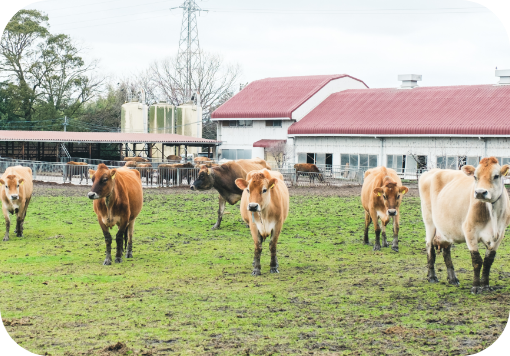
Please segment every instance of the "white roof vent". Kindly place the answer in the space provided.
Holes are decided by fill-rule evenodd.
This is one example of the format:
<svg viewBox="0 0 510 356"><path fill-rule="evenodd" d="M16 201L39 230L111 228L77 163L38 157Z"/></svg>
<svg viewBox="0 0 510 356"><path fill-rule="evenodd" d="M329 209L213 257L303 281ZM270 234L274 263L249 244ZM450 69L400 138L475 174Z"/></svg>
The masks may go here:
<svg viewBox="0 0 510 356"><path fill-rule="evenodd" d="M400 87L402 89L411 89L418 86L417 82L422 80L422 75L414 74L404 74L402 75L398 75L398 80L403 82L402 83Z"/></svg>
<svg viewBox="0 0 510 356"><path fill-rule="evenodd" d="M495 72L495 76L500 78L498 84L502 85L506 85L510 84L510 69L506 69L498 70L496 68Z"/></svg>

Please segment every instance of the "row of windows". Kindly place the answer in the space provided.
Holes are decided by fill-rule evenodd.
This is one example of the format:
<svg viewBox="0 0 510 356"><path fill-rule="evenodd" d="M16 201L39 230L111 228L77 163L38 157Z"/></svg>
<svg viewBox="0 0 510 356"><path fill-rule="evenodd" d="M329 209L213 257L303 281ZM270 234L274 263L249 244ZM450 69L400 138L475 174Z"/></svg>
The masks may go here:
<svg viewBox="0 0 510 356"><path fill-rule="evenodd" d="M340 154L341 167L342 166L348 167L354 169L366 169L373 168L377 167L378 163L378 159L377 155L361 154ZM320 165L333 166L333 154L329 153L298 153L298 163L310 163Z"/></svg>
<svg viewBox="0 0 510 356"><path fill-rule="evenodd" d="M252 150L250 149L223 149L222 152L221 158L224 159L232 160L243 159L251 159L252 157Z"/></svg>
<svg viewBox="0 0 510 356"><path fill-rule="evenodd" d="M222 121L222 126L225 127L253 127L253 120L232 120L228 121ZM268 127L282 127L282 120L266 120L265 122L265 126Z"/></svg>

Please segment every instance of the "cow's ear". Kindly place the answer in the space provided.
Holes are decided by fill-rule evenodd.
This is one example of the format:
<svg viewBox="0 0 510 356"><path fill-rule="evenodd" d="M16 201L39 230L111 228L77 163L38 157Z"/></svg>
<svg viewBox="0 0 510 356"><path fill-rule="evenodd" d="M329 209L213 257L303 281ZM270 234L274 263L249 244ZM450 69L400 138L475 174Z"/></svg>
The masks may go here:
<svg viewBox="0 0 510 356"><path fill-rule="evenodd" d="M468 176L473 176L476 169L474 166L470 165L464 165L461 170Z"/></svg>
<svg viewBox="0 0 510 356"><path fill-rule="evenodd" d="M3 185L5 185L6 184L4 180L2 179L0 179L0 183Z"/></svg>
<svg viewBox="0 0 510 356"><path fill-rule="evenodd" d="M374 194L378 196L382 196L384 192L383 188L381 187L377 187L379 188L375 188L373 192Z"/></svg>
<svg viewBox="0 0 510 356"><path fill-rule="evenodd" d="M507 164L502 166L500 172L502 176L505 176L510 175L510 165Z"/></svg>
<svg viewBox="0 0 510 356"><path fill-rule="evenodd" d="M24 178L20 178L18 181L19 185L22 185L24 182Z"/></svg>
<svg viewBox="0 0 510 356"><path fill-rule="evenodd" d="M275 178L271 178L269 181L269 186L268 184L269 189L273 189L277 181L277 179Z"/></svg>
<svg viewBox="0 0 510 356"><path fill-rule="evenodd" d="M245 179L239 178L235 180L235 183L238 188L242 190L246 189L248 187L248 183Z"/></svg>
<svg viewBox="0 0 510 356"><path fill-rule="evenodd" d="M406 195L404 194L408 193L409 189L407 187L403 186L399 188L399 193L403 195Z"/></svg>
<svg viewBox="0 0 510 356"><path fill-rule="evenodd" d="M263 169L262 172L265 178L269 180L272 178L272 177L268 170L267 169Z"/></svg>
<svg viewBox="0 0 510 356"><path fill-rule="evenodd" d="M94 175L96 171L95 171L91 169L89 169L89 176L91 179Z"/></svg>
<svg viewBox="0 0 510 356"><path fill-rule="evenodd" d="M113 181L115 178L116 173L116 169L112 169L111 171L110 169L110 176Z"/></svg>

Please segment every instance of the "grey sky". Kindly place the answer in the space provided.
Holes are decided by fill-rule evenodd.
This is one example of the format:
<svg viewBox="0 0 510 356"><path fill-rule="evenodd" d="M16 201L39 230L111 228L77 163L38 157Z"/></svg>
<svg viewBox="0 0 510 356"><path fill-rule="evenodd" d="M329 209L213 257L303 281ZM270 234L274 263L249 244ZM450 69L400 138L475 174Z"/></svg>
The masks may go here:
<svg viewBox="0 0 510 356"><path fill-rule="evenodd" d="M318 74L345 73L363 80L371 87L397 87L397 75L407 73L423 74L423 86L489 83L495 83L494 69L510 67L510 42L503 26L494 14L474 2L458 0L375 0L340 1L319 0L313 1L270 1L198 0L199 7L213 10L198 17L200 44L204 50L223 54L226 61L242 64L244 82L267 77ZM100 59L102 73L117 76L127 76L148 66L152 61L176 54L181 25L182 9L170 11L170 7L179 6L184 0L147 0L143 2L131 0L52 0L35 3L25 7L41 9L49 14L52 31L68 33L89 48L88 57Z"/></svg>

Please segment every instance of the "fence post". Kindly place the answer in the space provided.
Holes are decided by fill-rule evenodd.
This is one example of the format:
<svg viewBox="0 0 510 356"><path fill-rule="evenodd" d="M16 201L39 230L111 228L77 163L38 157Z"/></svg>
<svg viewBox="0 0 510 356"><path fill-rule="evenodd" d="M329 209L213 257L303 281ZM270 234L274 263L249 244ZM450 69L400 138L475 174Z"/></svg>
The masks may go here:
<svg viewBox="0 0 510 356"><path fill-rule="evenodd" d="M180 168L177 168L176 181L176 186L180 186Z"/></svg>

